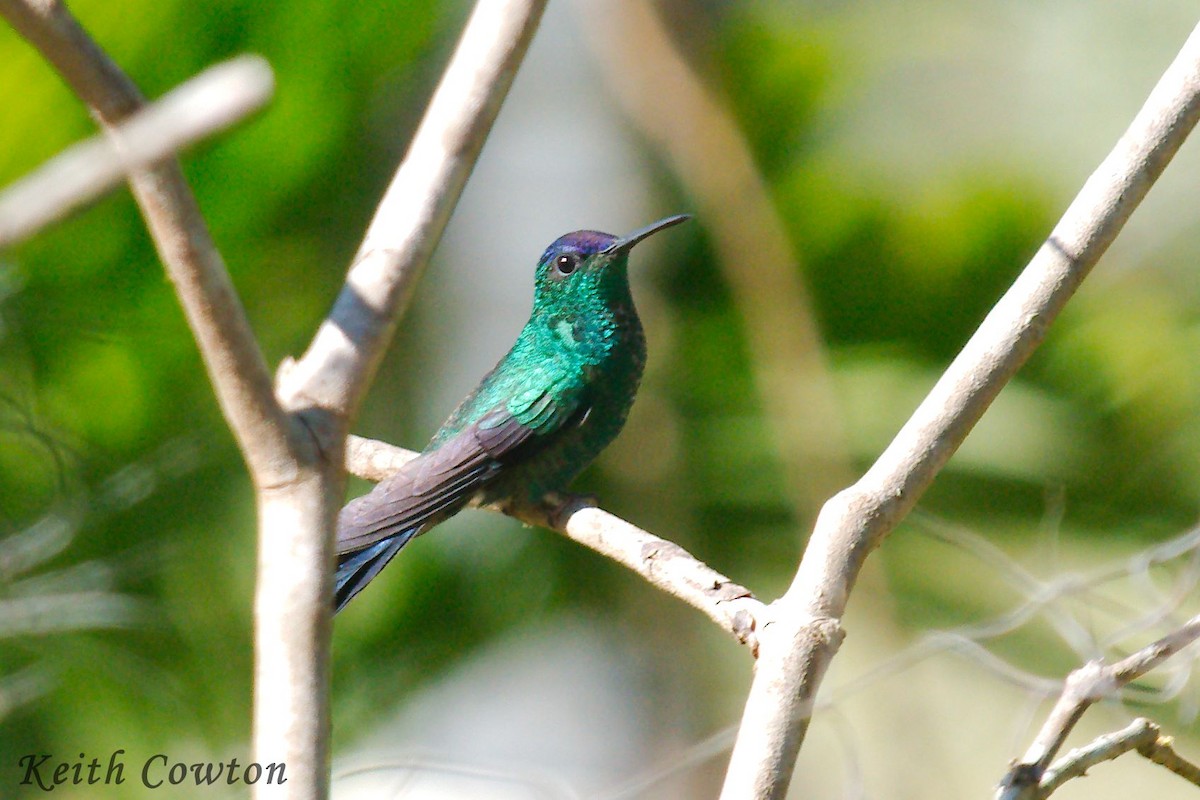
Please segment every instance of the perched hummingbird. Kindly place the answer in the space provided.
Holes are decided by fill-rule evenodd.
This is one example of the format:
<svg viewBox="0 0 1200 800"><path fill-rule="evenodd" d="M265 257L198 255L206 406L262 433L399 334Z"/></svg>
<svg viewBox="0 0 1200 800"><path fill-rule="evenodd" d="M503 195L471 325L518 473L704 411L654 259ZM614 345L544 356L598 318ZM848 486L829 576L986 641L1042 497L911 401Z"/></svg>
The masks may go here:
<svg viewBox="0 0 1200 800"><path fill-rule="evenodd" d="M551 491L561 491L618 435L632 405L647 355L644 334L631 297L627 268L631 247L654 233L689 219L687 215L670 216L622 237L586 230L563 235L547 248L537 264L532 314L509 352L454 411L421 454L339 513L335 599L338 612L367 585L407 542L457 513L473 499L486 503L535 504Z"/></svg>

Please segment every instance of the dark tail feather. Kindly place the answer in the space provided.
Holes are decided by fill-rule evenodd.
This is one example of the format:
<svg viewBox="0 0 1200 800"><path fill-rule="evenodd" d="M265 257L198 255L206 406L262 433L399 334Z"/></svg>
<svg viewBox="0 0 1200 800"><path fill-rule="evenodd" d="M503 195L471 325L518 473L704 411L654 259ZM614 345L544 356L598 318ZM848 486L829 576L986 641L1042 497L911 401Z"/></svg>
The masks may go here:
<svg viewBox="0 0 1200 800"><path fill-rule="evenodd" d="M415 534L419 528L412 528L376 543L364 549L345 554L339 555L335 577L335 614L343 609L347 603L371 581Z"/></svg>

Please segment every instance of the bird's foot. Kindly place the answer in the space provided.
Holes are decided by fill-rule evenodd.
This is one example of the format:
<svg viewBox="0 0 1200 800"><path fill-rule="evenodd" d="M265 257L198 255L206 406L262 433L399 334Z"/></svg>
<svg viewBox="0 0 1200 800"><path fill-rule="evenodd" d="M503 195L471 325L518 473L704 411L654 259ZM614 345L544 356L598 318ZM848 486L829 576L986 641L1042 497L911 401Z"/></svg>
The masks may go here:
<svg viewBox="0 0 1200 800"><path fill-rule="evenodd" d="M544 526L554 529L562 530L570 517L580 509L598 506L598 498L591 494L577 494L559 491L550 491L539 497L533 498L507 498L491 503L487 507L518 518L527 524Z"/></svg>
<svg viewBox="0 0 1200 800"><path fill-rule="evenodd" d="M551 491L544 495L540 501L541 509L545 515L549 525L556 529L562 529L570 517L577 511L584 508L598 507L598 497L593 494L579 494L556 491Z"/></svg>

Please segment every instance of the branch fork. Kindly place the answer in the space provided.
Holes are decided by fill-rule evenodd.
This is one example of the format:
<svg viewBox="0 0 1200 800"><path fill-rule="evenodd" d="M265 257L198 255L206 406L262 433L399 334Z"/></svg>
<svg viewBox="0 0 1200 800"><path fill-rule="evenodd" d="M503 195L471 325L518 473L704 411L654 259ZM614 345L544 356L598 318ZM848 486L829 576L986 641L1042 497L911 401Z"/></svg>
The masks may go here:
<svg viewBox="0 0 1200 800"><path fill-rule="evenodd" d="M1114 697L1127 685L1200 639L1200 615L1196 615L1182 626L1120 661L1110 664L1102 660L1093 660L1072 672L1065 681L1063 691L1035 739L1021 759L1013 764L998 786L995 800L1030 800L1046 796L1065 780L1064 774L1082 775L1087 766L1074 772L1073 761L1091 758L1098 745L1093 744L1082 753L1072 753L1062 763L1050 764L1086 710L1097 701ZM1110 758L1138 746L1136 743L1122 750L1099 749L1104 753L1113 752Z"/></svg>
<svg viewBox="0 0 1200 800"><path fill-rule="evenodd" d="M176 162L167 159L132 171L129 180L187 315L217 394L258 490L260 549L256 612L255 752L265 761L286 761L290 780L270 796L318 800L328 797L329 729L328 696L333 524L342 500L343 455L352 472L368 477L391 459L412 456L396 447L345 436L396 323L459 195L543 11L545 0L480 0L408 153L377 212L333 309L301 359L280 372L277 390L219 255ZM994 399L1042 340L1046 330L1154 183L1200 116L1200 31L1197 27L1114 149L1085 185L1033 259L879 459L854 486L836 495L822 510L790 589L769 607L677 546L583 502L560 518L511 510L516 517L554 528L637 572L651 583L697 608L759 655L721 798L725 800L784 798L821 681L844 636L839 619L867 556L910 510ZM0 13L50 61L106 129L115 129L144 104L136 88L80 27L60 1L0 0ZM1200 617L1167 638L1111 667L1088 665L1070 680L1050 722L1013 775L1046 775L1046 765L1086 707L1200 636ZM1152 748L1146 734L1137 734L1137 750Z"/></svg>

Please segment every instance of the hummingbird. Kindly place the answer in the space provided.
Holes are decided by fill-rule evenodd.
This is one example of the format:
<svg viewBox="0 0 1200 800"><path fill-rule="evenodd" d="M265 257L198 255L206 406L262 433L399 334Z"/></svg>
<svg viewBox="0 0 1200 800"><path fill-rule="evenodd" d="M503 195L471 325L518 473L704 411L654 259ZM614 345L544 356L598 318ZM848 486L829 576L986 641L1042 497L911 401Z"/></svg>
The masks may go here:
<svg viewBox="0 0 1200 800"><path fill-rule="evenodd" d="M633 302L628 277L628 261L631 248L653 234L689 219L675 214L620 237L585 229L562 235L544 251L536 266L532 312L511 349L449 416L422 453L366 494L348 503L338 515L335 611L339 611L389 563L406 543L449 518L473 501L482 504L533 505L550 493L561 491L618 435L632 406L646 360L646 339Z"/></svg>

